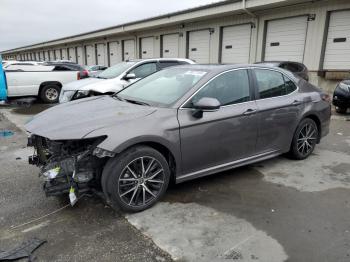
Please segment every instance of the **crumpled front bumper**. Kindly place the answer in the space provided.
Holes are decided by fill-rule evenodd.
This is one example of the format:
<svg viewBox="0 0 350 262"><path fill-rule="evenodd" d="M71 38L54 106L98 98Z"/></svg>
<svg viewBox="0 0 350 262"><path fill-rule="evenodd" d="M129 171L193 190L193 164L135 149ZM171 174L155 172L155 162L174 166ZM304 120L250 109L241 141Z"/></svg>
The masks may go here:
<svg viewBox="0 0 350 262"><path fill-rule="evenodd" d="M33 156L29 156L29 164L35 165L40 167L39 175L44 180L43 189L47 196L53 196L69 193L72 188L78 193L82 193L90 190L95 184L100 161L92 155L92 150L90 149L84 150L74 154L61 156L59 155L50 156L48 159L44 159L43 150L40 146L43 142L38 138L32 136L28 138L28 146L33 146L35 149Z"/></svg>

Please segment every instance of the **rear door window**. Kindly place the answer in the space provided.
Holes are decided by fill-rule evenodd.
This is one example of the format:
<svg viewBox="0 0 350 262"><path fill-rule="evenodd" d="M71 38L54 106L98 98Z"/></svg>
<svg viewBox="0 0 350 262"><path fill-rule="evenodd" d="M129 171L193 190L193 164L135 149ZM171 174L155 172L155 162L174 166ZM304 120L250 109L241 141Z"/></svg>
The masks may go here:
<svg viewBox="0 0 350 262"><path fill-rule="evenodd" d="M297 87L292 80L291 80L285 76L284 77L286 92L284 93L288 94L294 92L297 88Z"/></svg>
<svg viewBox="0 0 350 262"><path fill-rule="evenodd" d="M157 67L156 62L151 62L153 63L146 63L139 66L138 66L129 72L135 74L136 78L143 78L157 71Z"/></svg>
<svg viewBox="0 0 350 262"><path fill-rule="evenodd" d="M286 95L296 90L297 88L293 81L286 77L281 73L276 71L264 69L255 69L254 71L256 77L259 95L260 99L275 97Z"/></svg>

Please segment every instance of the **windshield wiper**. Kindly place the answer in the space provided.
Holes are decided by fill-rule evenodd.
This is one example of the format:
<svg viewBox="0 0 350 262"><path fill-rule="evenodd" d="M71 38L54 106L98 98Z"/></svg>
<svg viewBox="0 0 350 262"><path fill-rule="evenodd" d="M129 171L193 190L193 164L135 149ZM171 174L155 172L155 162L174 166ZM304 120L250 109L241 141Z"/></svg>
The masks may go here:
<svg viewBox="0 0 350 262"><path fill-rule="evenodd" d="M112 95L112 97L117 99L121 101L125 101L125 99L124 99L117 95L119 94L116 93Z"/></svg>
<svg viewBox="0 0 350 262"><path fill-rule="evenodd" d="M127 99L124 100L130 103L141 105L151 106L150 105L150 104L143 102L135 100Z"/></svg>

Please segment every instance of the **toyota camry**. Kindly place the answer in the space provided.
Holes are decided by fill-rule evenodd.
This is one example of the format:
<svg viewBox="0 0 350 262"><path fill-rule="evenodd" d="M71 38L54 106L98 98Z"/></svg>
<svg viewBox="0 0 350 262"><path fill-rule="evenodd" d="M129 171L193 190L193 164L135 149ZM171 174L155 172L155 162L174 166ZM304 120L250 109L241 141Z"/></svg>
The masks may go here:
<svg viewBox="0 0 350 262"><path fill-rule="evenodd" d="M34 155L29 157L29 163L40 166L40 173L44 181L44 190L48 196L68 194L73 205L83 192L101 192L113 207L119 207L130 212L140 211L150 207L160 199L166 191L170 181L177 183L213 174L240 166L271 158L286 153L292 158L299 160L307 158L313 151L315 147L328 132L331 114L329 96L313 85L285 70L261 65L183 65L159 71L131 85L127 88L115 94L83 99L55 106L35 116L25 127L29 133L28 145L35 148Z"/></svg>

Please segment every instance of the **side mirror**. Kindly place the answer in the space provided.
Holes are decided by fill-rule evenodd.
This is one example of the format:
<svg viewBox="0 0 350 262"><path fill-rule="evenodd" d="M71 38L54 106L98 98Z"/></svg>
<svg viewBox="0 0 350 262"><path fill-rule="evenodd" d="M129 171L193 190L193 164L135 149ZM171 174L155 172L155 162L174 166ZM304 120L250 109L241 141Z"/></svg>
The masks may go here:
<svg viewBox="0 0 350 262"><path fill-rule="evenodd" d="M124 78L125 80L136 79L136 75L133 73L128 73Z"/></svg>
<svg viewBox="0 0 350 262"><path fill-rule="evenodd" d="M201 118L203 116L203 112L208 111L215 111L219 109L221 105L219 101L216 98L204 97L198 101L194 103L193 104L193 108L195 109L193 112L193 116L197 118Z"/></svg>

